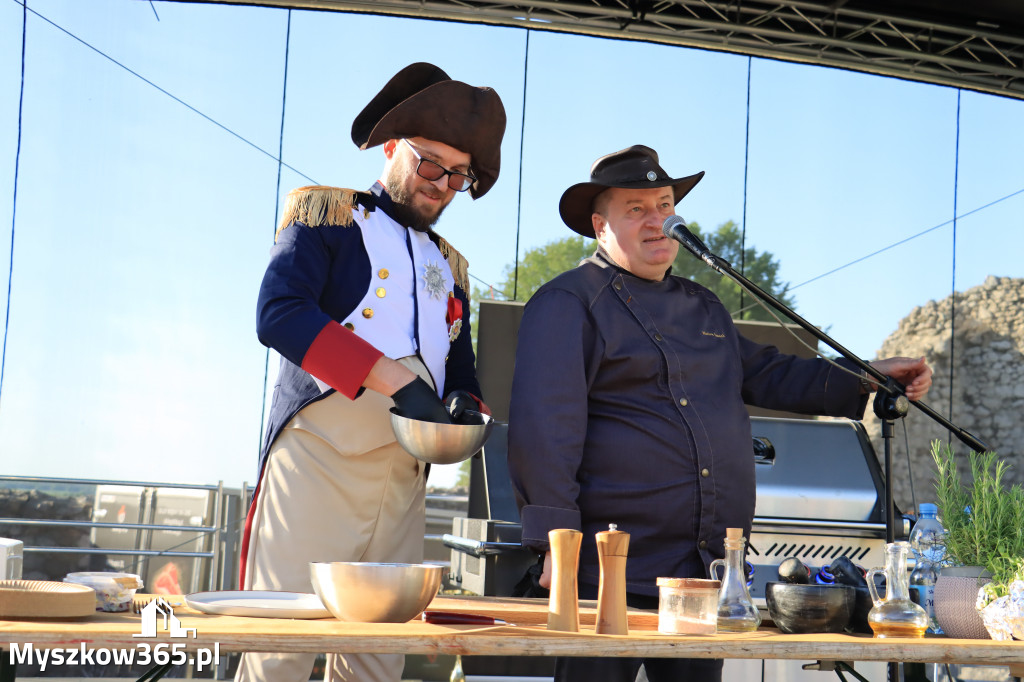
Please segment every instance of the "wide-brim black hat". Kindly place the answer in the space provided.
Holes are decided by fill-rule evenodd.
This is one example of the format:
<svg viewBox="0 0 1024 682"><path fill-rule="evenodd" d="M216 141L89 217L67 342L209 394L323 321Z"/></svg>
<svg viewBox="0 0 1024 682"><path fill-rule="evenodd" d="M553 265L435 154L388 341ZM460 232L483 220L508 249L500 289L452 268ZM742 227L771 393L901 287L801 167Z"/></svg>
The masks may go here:
<svg viewBox="0 0 1024 682"><path fill-rule="evenodd" d="M636 145L601 157L594 162L591 168L590 182L575 184L564 192L559 203L559 212L564 223L574 231L586 237L595 238L592 220L593 202L597 195L609 188L645 189L672 186L676 204L704 177L704 171L682 178L671 178L660 165L657 151L642 145Z"/></svg>
<svg viewBox="0 0 1024 682"><path fill-rule="evenodd" d="M472 86L452 79L439 67L423 62L409 65L396 74L364 108L353 121L351 134L353 142L361 149L367 149L391 139L422 137L449 145L470 155L472 173L477 179L469 189L474 199L487 192L497 180L500 169L500 148L506 124L506 115L500 98L492 88Z"/></svg>

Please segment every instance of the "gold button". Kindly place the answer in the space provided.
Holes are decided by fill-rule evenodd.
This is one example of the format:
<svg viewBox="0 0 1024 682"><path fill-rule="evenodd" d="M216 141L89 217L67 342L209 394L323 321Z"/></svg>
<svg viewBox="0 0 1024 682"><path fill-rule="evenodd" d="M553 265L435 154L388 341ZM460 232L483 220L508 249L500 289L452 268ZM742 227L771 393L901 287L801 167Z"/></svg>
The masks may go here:
<svg viewBox="0 0 1024 682"><path fill-rule="evenodd" d="M348 322L349 323L345 323L344 326L345 328L351 331L354 330L354 326L352 323Z"/></svg>
<svg viewBox="0 0 1024 682"><path fill-rule="evenodd" d="M663 340L662 336L659 334L655 334L655 340L660 342L661 341Z"/></svg>
<svg viewBox="0 0 1024 682"><path fill-rule="evenodd" d="M616 281L613 285L616 290L621 290L622 288L622 284L620 281Z"/></svg>
<svg viewBox="0 0 1024 682"><path fill-rule="evenodd" d="M708 477L710 474L709 469L705 468L701 470L701 476L704 477Z"/></svg>
<svg viewBox="0 0 1024 682"><path fill-rule="evenodd" d="M371 308L366 308L362 310L362 314L364 318L369 319L373 317L374 313L373 309Z"/></svg>
<svg viewBox="0 0 1024 682"><path fill-rule="evenodd" d="M386 290L382 287L378 287L375 292L378 298L384 298L386 294Z"/></svg>
<svg viewBox="0 0 1024 682"><path fill-rule="evenodd" d="M700 549L706 549L708 544L706 540L702 540L700 541L699 541L698 545Z"/></svg>
<svg viewBox="0 0 1024 682"><path fill-rule="evenodd" d="M680 405L684 407L688 405L688 400L685 398L679 400Z"/></svg>
<svg viewBox="0 0 1024 682"><path fill-rule="evenodd" d="M378 271L378 277L381 279L387 279L389 276L389 271L385 268L383 268Z"/></svg>

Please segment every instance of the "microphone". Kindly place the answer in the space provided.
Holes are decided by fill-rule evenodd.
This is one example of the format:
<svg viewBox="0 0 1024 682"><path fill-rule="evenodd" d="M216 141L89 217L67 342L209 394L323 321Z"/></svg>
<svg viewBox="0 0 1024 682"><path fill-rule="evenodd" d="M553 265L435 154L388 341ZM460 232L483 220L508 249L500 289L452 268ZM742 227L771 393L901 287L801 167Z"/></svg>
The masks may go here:
<svg viewBox="0 0 1024 682"><path fill-rule="evenodd" d="M683 219L676 215L671 215L664 221L662 230L666 236L680 243L695 256L702 260L714 270L722 272L718 259L697 236L688 229Z"/></svg>
<svg viewBox="0 0 1024 682"><path fill-rule="evenodd" d="M694 233L690 231L683 219L676 215L670 215L662 226L662 230L669 239L675 240L684 246L691 253L702 261L707 263L717 270L719 269L717 258Z"/></svg>

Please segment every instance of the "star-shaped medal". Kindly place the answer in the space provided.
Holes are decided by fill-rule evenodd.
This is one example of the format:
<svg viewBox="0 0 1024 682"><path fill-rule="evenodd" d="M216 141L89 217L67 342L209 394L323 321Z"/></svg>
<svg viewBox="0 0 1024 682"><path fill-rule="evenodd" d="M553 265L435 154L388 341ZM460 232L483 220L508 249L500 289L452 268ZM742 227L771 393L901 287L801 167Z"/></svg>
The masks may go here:
<svg viewBox="0 0 1024 682"><path fill-rule="evenodd" d="M447 288L445 282L445 277L443 269L438 264L427 261L424 265L424 272L423 277L425 289L430 296L437 300L442 300L445 296Z"/></svg>

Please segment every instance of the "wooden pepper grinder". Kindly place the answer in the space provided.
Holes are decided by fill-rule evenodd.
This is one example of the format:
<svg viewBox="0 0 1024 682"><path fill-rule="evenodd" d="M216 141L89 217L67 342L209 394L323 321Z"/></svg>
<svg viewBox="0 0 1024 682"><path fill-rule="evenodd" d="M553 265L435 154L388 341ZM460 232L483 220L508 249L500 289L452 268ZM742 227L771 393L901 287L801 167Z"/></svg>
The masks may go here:
<svg viewBox="0 0 1024 682"><path fill-rule="evenodd" d="M579 632L579 619L577 574L582 535L580 531L569 529L556 529L548 532L552 564L552 572L547 629L570 632Z"/></svg>
<svg viewBox="0 0 1024 682"><path fill-rule="evenodd" d="M600 568L600 574L596 629L596 634L628 635L628 625L626 595L626 564L630 534L617 530L616 524L609 524L609 530L596 533L596 539Z"/></svg>

